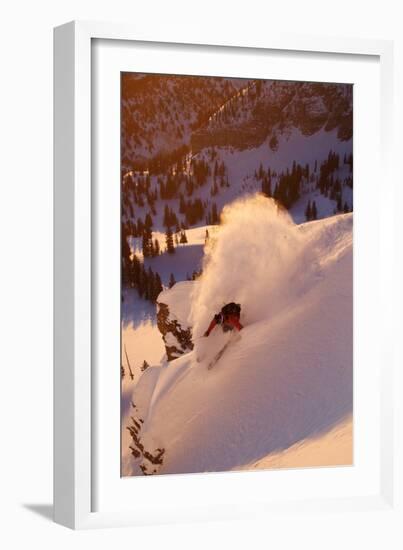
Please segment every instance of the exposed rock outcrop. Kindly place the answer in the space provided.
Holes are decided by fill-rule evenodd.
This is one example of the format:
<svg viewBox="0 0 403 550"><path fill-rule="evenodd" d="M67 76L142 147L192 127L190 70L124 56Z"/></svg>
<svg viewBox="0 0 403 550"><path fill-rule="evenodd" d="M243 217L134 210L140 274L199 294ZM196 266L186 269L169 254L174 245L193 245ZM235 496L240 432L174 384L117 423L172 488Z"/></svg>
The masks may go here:
<svg viewBox="0 0 403 550"><path fill-rule="evenodd" d="M159 296L157 300L157 326L163 337L165 345L168 361L175 359L179 356L192 350L194 346L192 339L192 329L188 319L189 315L188 304L190 304L190 294L194 286L195 282L191 281L182 281L170 289L163 291Z"/></svg>
<svg viewBox="0 0 403 550"><path fill-rule="evenodd" d="M177 320L170 318L170 311L168 305L163 303L158 303L157 324L164 340L168 361L175 359L184 353L193 349L192 335L190 327L184 329Z"/></svg>

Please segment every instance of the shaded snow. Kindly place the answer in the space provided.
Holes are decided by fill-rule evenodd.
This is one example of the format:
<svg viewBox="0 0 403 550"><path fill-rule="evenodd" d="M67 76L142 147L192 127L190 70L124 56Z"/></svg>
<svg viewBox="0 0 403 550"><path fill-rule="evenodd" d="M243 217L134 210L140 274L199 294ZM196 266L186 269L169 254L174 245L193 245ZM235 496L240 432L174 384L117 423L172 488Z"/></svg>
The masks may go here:
<svg viewBox="0 0 403 550"><path fill-rule="evenodd" d="M277 151L272 151L267 141L258 147L241 151L226 149L225 153L221 153L221 157L228 163L230 176L235 180L248 174L253 174L254 170L259 168L260 161L266 169L269 165L272 170L281 171L291 167L294 160L304 166L309 163L312 169L316 160L321 161L326 159L330 150L337 151L343 159L344 152L351 153L352 144L351 140L342 142L337 138L337 130L327 131L321 130L310 136L303 135L300 130L294 128L280 136Z"/></svg>

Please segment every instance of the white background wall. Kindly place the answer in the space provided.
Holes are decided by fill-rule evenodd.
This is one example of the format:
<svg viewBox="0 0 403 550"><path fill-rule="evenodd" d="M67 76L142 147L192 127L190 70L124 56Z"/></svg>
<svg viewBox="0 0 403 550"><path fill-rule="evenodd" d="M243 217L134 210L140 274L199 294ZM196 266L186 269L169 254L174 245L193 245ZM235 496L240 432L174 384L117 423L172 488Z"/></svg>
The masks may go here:
<svg viewBox="0 0 403 550"><path fill-rule="evenodd" d="M29 547L65 549L93 546L99 549L113 547L174 548L323 548L327 550L359 547L362 534L366 534L366 547L393 549L402 545L402 531L387 514L325 517L320 522L309 516L290 519L273 518L264 523L247 522L110 530L99 532L72 532L53 524L42 515L51 515L52 477L52 27L73 19L87 19L124 21L152 27L158 40L158 30L167 25L222 29L229 26L241 35L246 28L269 34L271 29L289 32L392 38L397 40L396 65L399 69L399 92L403 91L402 81L403 53L402 22L398 1L386 0L375 3L358 0L272 0L244 2L205 0L199 2L114 0L79 0L37 1L15 0L1 5L0 148L1 152L0 231L1 238L0 303L1 318L0 337L1 373L0 377L1 437L0 466L1 546L7 549ZM402 110L399 104L398 126L402 127ZM402 236L402 222L398 220L396 227ZM350 534L353 523L359 527Z"/></svg>

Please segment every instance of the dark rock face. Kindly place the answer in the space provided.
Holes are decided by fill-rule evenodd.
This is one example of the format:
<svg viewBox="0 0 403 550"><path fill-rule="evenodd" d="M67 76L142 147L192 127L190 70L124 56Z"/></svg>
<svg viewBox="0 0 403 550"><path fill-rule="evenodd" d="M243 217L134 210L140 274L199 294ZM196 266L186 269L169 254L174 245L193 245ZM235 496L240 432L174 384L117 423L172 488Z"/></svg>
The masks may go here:
<svg viewBox="0 0 403 550"><path fill-rule="evenodd" d="M132 424L127 428L132 438L132 445L129 446L131 453L135 459L139 459L139 467L144 475L153 475L158 473L163 463L163 459L165 452L165 448L158 448L151 452L145 448L140 438L142 426L144 422L144 420L135 416L131 416ZM134 410L136 410L136 406L132 403Z"/></svg>
<svg viewBox="0 0 403 550"><path fill-rule="evenodd" d="M158 303L157 322L157 326L163 337L165 345L168 361L172 361L181 355L190 351L193 349L194 345L192 341L192 334L191 327L182 327L178 321L170 317L170 312L167 304L162 303Z"/></svg>

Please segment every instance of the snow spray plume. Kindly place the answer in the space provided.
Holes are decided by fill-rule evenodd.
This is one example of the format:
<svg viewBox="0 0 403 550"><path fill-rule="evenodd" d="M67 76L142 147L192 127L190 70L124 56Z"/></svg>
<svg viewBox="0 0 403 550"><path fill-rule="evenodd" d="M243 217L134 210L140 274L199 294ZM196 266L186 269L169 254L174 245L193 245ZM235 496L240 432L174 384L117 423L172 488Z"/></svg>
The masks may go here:
<svg viewBox="0 0 403 550"><path fill-rule="evenodd" d="M291 298L290 291L290 279L294 276L301 245L301 239L296 227L286 211L281 209L275 201L258 194L233 202L225 207L222 214L222 224L214 237L213 242L206 250L202 275L197 286L193 300L191 315L195 337L200 336L206 329L214 313L219 311L224 304L232 301L242 304L241 322L246 325L269 318Z"/></svg>

